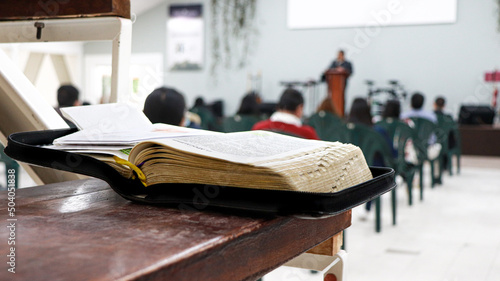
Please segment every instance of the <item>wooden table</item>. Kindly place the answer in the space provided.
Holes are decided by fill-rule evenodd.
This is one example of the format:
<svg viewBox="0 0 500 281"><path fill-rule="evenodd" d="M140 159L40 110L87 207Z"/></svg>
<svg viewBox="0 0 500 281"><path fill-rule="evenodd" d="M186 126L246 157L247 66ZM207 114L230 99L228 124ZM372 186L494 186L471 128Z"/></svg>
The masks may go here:
<svg viewBox="0 0 500 281"><path fill-rule="evenodd" d="M497 156L500 156L500 126L484 125L462 125L459 127L461 138L461 148L463 156L464 155Z"/></svg>
<svg viewBox="0 0 500 281"><path fill-rule="evenodd" d="M105 182L95 179L88 179L16 190L15 231L16 274L8 273L5 261L11 246L7 246L7 238L10 234L8 218L8 204L6 192L2 192L0 210L3 219L0 225L2 266L0 280L219 280L254 280L348 227L351 222L351 211L319 220L244 214L234 214L211 211L196 212L166 207L136 204L119 197Z"/></svg>

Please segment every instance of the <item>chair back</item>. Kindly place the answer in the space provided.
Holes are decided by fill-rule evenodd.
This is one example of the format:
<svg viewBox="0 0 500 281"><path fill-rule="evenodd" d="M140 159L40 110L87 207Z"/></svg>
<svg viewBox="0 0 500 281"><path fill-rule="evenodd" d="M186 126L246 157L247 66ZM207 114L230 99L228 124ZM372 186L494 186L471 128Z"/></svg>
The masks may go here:
<svg viewBox="0 0 500 281"><path fill-rule="evenodd" d="M262 119L256 116L252 115L237 115L239 114L232 116L224 118L222 122L223 131L226 132L231 132L250 131L255 123L256 123L262 120Z"/></svg>
<svg viewBox="0 0 500 281"><path fill-rule="evenodd" d="M1 144L0 145L0 162L6 163L4 164L7 166L12 166L19 167L19 165L16 161L5 154L4 151L5 147ZM7 171L6 172L7 174Z"/></svg>
<svg viewBox="0 0 500 281"><path fill-rule="evenodd" d="M329 112L323 111L319 111L311 116L306 122L306 124L314 128L320 139L326 141L334 141L347 142L349 138L349 133L345 124L341 118Z"/></svg>
<svg viewBox="0 0 500 281"><path fill-rule="evenodd" d="M349 123L346 125L349 133L349 142L359 147L362 151L369 166L376 164L377 157L381 157L383 162L383 166L390 167L396 169L394 162L393 154L389 144L385 138L378 132L374 129L365 125L359 124Z"/></svg>
<svg viewBox="0 0 500 281"><path fill-rule="evenodd" d="M217 120L213 113L208 109L204 107L195 107L190 110L190 112L197 114L200 118L201 119L201 123L200 125L201 129L208 130L218 131Z"/></svg>
<svg viewBox="0 0 500 281"><path fill-rule="evenodd" d="M414 129L416 130L416 134L417 138L415 142L415 147L420 150L423 154L428 160L428 149L431 144L437 143L441 144L441 151L438 155L442 155L444 143L447 139L446 134L437 124L427 119L418 117L410 118L414 125Z"/></svg>
<svg viewBox="0 0 500 281"><path fill-rule="evenodd" d="M438 126L440 131L440 135L444 139L442 140L443 144L443 153L447 153L451 149L455 149L460 142L460 138L459 134L458 125L449 114L437 114Z"/></svg>
<svg viewBox="0 0 500 281"><path fill-rule="evenodd" d="M376 125L386 130L390 139L392 140L394 149L397 151L396 165L397 167L396 171L401 174L404 175L408 173L414 173L414 167L422 163L425 158L422 148L418 149L418 144L414 144L418 138L415 130L399 119L387 118L376 123ZM408 158L409 155L412 155L411 159Z"/></svg>
<svg viewBox="0 0 500 281"><path fill-rule="evenodd" d="M11 171L10 173L9 170L14 170L15 176L17 179L19 175L20 166L18 162L8 156L4 153L4 148L5 148L1 143L0 145L0 162L3 162L5 165L5 175L6 183L8 186L9 179L9 175L11 175ZM14 187L17 189L19 185L18 182L20 181L16 180L14 182Z"/></svg>

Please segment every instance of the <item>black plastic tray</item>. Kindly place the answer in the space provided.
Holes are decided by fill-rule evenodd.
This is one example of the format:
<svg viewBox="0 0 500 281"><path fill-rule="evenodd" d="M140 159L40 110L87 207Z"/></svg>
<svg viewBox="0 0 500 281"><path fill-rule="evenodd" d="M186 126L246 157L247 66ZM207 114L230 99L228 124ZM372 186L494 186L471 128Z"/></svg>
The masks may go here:
<svg viewBox="0 0 500 281"><path fill-rule="evenodd" d="M293 191L269 190L195 184L160 184L144 187L138 179L134 180L124 178L112 167L100 161L88 156L40 147L42 145L52 144L53 140L76 131L76 129L57 130L26 132L11 134L4 152L9 156L19 161L41 166L92 176L106 181L115 192L129 200L143 203L172 205L180 208L200 210L210 207L223 208L275 213L279 215L294 215L313 218L328 216L343 212L375 198L392 189L396 186L394 179L394 169L382 167L370 167L373 179L334 193L320 193Z"/></svg>

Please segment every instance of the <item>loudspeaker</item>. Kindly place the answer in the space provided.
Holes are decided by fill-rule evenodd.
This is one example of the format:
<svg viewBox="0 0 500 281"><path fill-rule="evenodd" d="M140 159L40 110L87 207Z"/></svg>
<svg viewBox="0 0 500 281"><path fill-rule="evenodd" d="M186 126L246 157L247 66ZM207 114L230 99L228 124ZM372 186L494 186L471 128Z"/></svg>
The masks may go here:
<svg viewBox="0 0 500 281"><path fill-rule="evenodd" d="M471 125L492 124L495 116L495 112L493 107L484 105L483 106L479 105L462 105L460 109L459 118L459 124L467 125Z"/></svg>

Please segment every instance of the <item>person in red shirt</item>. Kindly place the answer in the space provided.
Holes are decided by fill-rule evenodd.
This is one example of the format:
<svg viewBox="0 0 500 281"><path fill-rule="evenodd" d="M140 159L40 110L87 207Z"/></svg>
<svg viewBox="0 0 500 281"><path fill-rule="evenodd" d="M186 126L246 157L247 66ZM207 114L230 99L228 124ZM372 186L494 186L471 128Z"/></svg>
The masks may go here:
<svg viewBox="0 0 500 281"><path fill-rule="evenodd" d="M269 119L256 123L252 128L252 130L263 130L272 131L309 139L319 140L319 137L313 127L307 125L303 125L301 119L303 115L304 100L302 94L298 91L292 88L288 88L281 95L278 105L278 110L271 115Z"/></svg>

